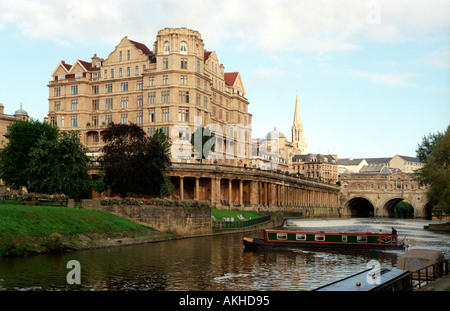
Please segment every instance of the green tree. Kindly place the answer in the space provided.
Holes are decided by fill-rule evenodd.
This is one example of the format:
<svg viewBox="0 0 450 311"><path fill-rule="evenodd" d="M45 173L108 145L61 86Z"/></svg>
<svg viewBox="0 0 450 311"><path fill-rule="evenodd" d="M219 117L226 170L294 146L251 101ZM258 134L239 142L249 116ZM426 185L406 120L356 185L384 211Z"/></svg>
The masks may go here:
<svg viewBox="0 0 450 311"><path fill-rule="evenodd" d="M408 202L404 201L401 201L395 206L394 211L394 217L399 218L413 218L414 214L414 209L412 205Z"/></svg>
<svg viewBox="0 0 450 311"><path fill-rule="evenodd" d="M418 145L418 149L416 151L416 155L419 160L424 163L425 163L429 156L432 154L436 144L439 140L441 140L444 135L444 134L438 131L437 133L433 134L427 134L429 135L423 137L422 140L421 144Z"/></svg>
<svg viewBox="0 0 450 311"><path fill-rule="evenodd" d="M427 194L428 200L433 207L433 212L440 211L450 214L450 125L441 139L436 139L433 150L429 150L425 153L428 154L424 167L417 171L418 178L422 185L427 185L429 186ZM422 143L423 149L426 149L424 143Z"/></svg>
<svg viewBox="0 0 450 311"><path fill-rule="evenodd" d="M106 186L110 188L113 193L119 194L123 197L130 193L145 195L160 196L162 190L167 190L164 187L168 181L166 175L170 165L170 144L164 134L159 131L152 138L147 138L143 129L135 124L113 124L108 126L104 133L103 138L105 145L102 149L102 156L98 159L104 171L104 182Z"/></svg>
<svg viewBox="0 0 450 311"><path fill-rule="evenodd" d="M210 129L202 126L197 128L191 136L191 143L193 147L194 151L193 157L201 162L203 159L207 159L211 151L213 152L215 149L215 141L216 143L215 134L211 133Z"/></svg>
<svg viewBox="0 0 450 311"><path fill-rule="evenodd" d="M30 174L30 168L32 168L32 157L29 152L36 146L40 138L42 137L50 141L56 139L58 135L58 129L47 123L42 123L36 120L32 120L30 121L19 121L11 125L8 136L9 142L0 155L0 178L4 181L6 185L10 186L15 189L18 189L22 187L29 187L30 182L34 179L34 176Z"/></svg>
<svg viewBox="0 0 450 311"><path fill-rule="evenodd" d="M86 154L87 150L81 143L78 136L78 132L60 132L57 139L49 139L43 136L39 139L36 145L30 150L31 162L30 173L33 177L29 184L29 191L34 192L51 194L56 193L63 193L75 198L84 197L88 196L93 186L92 182L87 172L90 159Z"/></svg>

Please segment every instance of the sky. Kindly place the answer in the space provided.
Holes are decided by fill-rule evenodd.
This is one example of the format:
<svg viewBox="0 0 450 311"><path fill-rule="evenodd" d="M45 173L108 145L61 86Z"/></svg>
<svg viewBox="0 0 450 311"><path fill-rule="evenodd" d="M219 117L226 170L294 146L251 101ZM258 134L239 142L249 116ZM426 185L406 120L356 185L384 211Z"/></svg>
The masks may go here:
<svg viewBox="0 0 450 311"><path fill-rule="evenodd" d="M5 107L5 114L11 114L22 105L32 118L42 120L48 115L48 83L51 79L51 74L62 59L72 65L77 59L89 61L94 54L106 59L124 36L145 44L152 50L158 30L168 27L184 27L200 31L206 50L215 51L226 72L240 71L253 120L253 138L262 137L275 128L290 140L296 98L298 94L305 137L310 153L337 154L339 158L390 157L395 155L416 156L415 150L426 134L446 131L450 123L450 1L436 0L305 0L154 0L150 1L136 0L68 0L2 0L0 6L0 101Z"/></svg>

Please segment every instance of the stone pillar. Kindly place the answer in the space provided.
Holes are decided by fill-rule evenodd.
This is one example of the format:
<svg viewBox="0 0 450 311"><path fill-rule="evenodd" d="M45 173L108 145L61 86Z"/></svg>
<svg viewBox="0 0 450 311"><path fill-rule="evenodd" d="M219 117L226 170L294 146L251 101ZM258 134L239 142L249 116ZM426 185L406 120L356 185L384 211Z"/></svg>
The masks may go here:
<svg viewBox="0 0 450 311"><path fill-rule="evenodd" d="M199 178L200 177L196 177L195 180L195 189L194 198L195 200L199 200L200 189Z"/></svg>
<svg viewBox="0 0 450 311"><path fill-rule="evenodd" d="M229 179L228 182L228 199L230 208L231 210L232 204L232 179Z"/></svg>
<svg viewBox="0 0 450 311"><path fill-rule="evenodd" d="M184 198L184 178L182 177L180 177L180 200L183 200Z"/></svg>
<svg viewBox="0 0 450 311"><path fill-rule="evenodd" d="M239 180L239 203L242 208L244 204L243 201L243 180Z"/></svg>

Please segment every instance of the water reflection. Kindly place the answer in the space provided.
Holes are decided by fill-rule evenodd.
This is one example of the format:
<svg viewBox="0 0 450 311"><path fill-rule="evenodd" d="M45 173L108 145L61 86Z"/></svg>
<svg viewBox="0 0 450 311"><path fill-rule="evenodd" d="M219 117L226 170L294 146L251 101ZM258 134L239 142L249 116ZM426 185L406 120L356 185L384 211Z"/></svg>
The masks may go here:
<svg viewBox="0 0 450 311"><path fill-rule="evenodd" d="M401 251L373 251L369 252L341 251L317 251L297 249L283 249L253 252L245 251L241 240L244 234L196 238L133 246L18 258L0 258L0 289L13 290L93 290L97 291L112 290L150 290L167 291L188 290L192 291L267 290L310 290L350 275L368 268L367 264L372 260L379 262L383 268L395 267ZM398 231L400 237L406 235L411 247L431 248L443 250L449 259L449 235L422 230L424 225L430 222L380 220L376 219L364 220L343 219L331 220L305 220L301 219L289 224L317 231L318 227L327 231L362 231L390 230L393 225ZM65 277L69 271L66 267L68 260L78 260L81 265L81 285L68 285ZM256 232L250 235L256 237L262 232Z"/></svg>

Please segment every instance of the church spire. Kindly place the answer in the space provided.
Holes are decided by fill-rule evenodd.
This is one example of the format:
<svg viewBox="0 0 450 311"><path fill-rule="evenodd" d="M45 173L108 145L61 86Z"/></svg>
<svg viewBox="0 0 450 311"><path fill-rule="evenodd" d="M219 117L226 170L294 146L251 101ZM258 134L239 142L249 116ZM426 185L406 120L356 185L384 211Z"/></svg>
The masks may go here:
<svg viewBox="0 0 450 311"><path fill-rule="evenodd" d="M300 108L299 107L298 93L297 91L296 98L295 108L294 115L294 119L292 127L292 142L295 149L297 149L297 153L302 154L306 154L307 152L307 144L306 144L303 130L303 126L301 120Z"/></svg>

